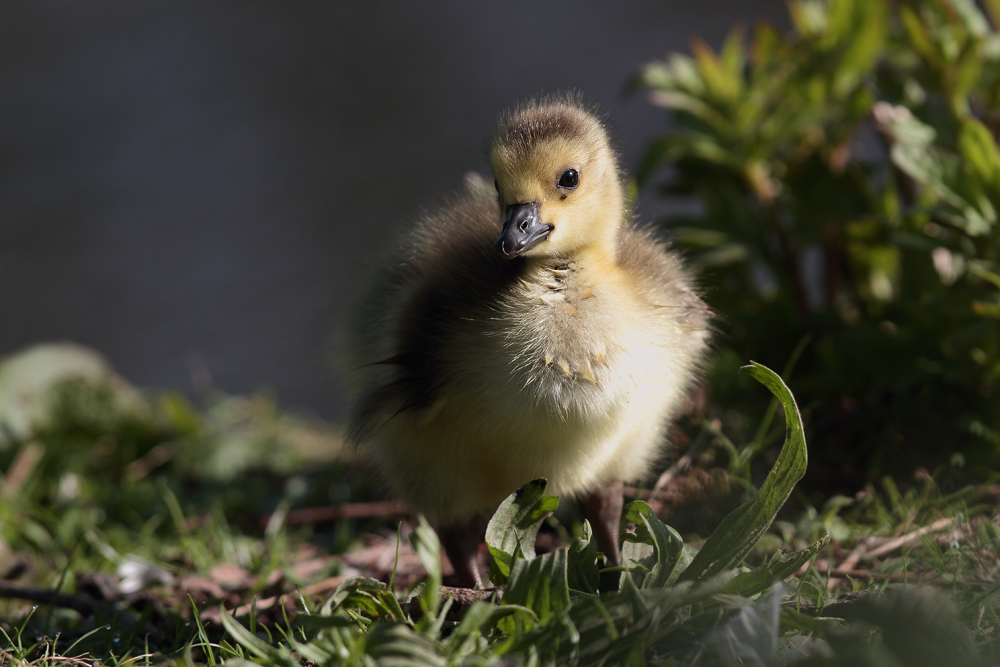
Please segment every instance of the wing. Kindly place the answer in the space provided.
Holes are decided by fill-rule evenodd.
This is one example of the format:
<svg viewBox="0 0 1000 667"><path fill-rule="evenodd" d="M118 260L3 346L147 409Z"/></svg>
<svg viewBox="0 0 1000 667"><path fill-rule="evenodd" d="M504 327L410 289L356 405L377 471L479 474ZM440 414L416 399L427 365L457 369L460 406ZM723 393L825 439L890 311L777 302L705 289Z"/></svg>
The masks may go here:
<svg viewBox="0 0 1000 667"><path fill-rule="evenodd" d="M495 304L513 287L524 261L501 259L492 247L500 228L496 199L467 194L426 217L407 236L401 248L392 256L359 306L349 337L347 364L356 366L348 375L354 377L355 402L349 421L349 440L360 443L384 423L404 411L424 409L432 405L448 383L455 361L452 347L456 332L488 321L495 313Z"/></svg>

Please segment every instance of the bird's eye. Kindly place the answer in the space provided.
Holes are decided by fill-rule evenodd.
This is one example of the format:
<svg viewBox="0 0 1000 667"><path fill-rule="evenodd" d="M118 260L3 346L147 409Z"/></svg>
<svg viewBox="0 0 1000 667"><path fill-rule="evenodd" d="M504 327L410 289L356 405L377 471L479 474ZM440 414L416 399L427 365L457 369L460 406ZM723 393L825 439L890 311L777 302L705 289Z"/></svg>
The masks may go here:
<svg viewBox="0 0 1000 667"><path fill-rule="evenodd" d="M499 185L497 180L495 178L494 185L496 190L499 195Z"/></svg>
<svg viewBox="0 0 1000 667"><path fill-rule="evenodd" d="M561 174L557 185L560 188L571 190L576 188L579 183L579 174L577 170L573 169L568 169Z"/></svg>

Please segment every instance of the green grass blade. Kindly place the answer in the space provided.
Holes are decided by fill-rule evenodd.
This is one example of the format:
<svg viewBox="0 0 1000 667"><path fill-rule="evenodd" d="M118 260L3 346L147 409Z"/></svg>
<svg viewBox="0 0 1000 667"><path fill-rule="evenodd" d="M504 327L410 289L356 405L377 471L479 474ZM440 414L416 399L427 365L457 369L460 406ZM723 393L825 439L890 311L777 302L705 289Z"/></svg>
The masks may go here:
<svg viewBox="0 0 1000 667"><path fill-rule="evenodd" d="M403 624L379 624L367 635L365 647L366 653L380 664L414 667L444 667L448 661L442 656L443 648L439 642L419 634Z"/></svg>
<svg viewBox="0 0 1000 667"><path fill-rule="evenodd" d="M767 443L766 438L778 406L779 402L776 397L770 402L764 418L760 424L752 442L741 452L740 459L741 465L746 467L744 471L749 472L749 464L765 447ZM800 341L790 356L782 374L783 380L787 380L791 375L801 356L813 338L808 332Z"/></svg>
<svg viewBox="0 0 1000 667"><path fill-rule="evenodd" d="M636 533L625 535L625 541L639 542L653 546L653 557L649 573L642 578L641 589L661 588L674 582L681 571L681 567L687 565L683 540L676 531L659 520L645 501L636 500L625 507L625 520L636 525Z"/></svg>
<svg viewBox="0 0 1000 667"><path fill-rule="evenodd" d="M222 608L220 606L220 619L223 626L236 642L251 653L274 664L290 667L298 664L286 649L273 646L252 634Z"/></svg>
<svg viewBox="0 0 1000 667"><path fill-rule="evenodd" d="M418 516L419 525L413 532L411 536L411 545L428 574L425 586L420 596L420 604L425 616L424 620L436 618L437 613L440 606L440 590L442 579L440 560L440 542L437 535L423 516Z"/></svg>
<svg viewBox="0 0 1000 667"><path fill-rule="evenodd" d="M568 547L561 547L555 551L529 561L521 559L515 560L504 596L504 603L524 606L535 612L543 625L555 614L568 608L570 603L567 579L568 563Z"/></svg>
<svg viewBox="0 0 1000 667"><path fill-rule="evenodd" d="M109 631L112 627L109 625L102 625L91 630L80 637L69 646L63 653L68 656L74 655L74 650L76 646L96 633L102 631ZM18 640L18 644L20 647L20 640Z"/></svg>
<svg viewBox="0 0 1000 667"><path fill-rule="evenodd" d="M786 438L778 459L761 487L753 497L726 517L680 576L680 580L693 580L711 576L738 564L753 547L771 524L796 484L804 475L807 465L807 450L801 418L793 396L779 376L762 365L753 362L741 369L766 386L783 405L786 423Z"/></svg>
<svg viewBox="0 0 1000 667"><path fill-rule="evenodd" d="M801 566L812 558L830 542L830 536L828 535L805 549L787 554L778 554L760 567L750 571L739 574L730 581L722 593L737 595L749 598L768 589L774 584L790 576L799 570Z"/></svg>
<svg viewBox="0 0 1000 667"><path fill-rule="evenodd" d="M598 554L596 544L592 536L592 529L588 521L584 519L582 535L574 540L568 551L568 584L570 589L590 594L597 594L600 576L597 561Z"/></svg>
<svg viewBox="0 0 1000 667"><path fill-rule="evenodd" d="M510 574L513 562L518 558L532 559L535 555L534 548L535 538L542 521L558 507L558 497L544 494L547 482L545 479L537 479L526 484L509 496L495 512L488 525L485 539L493 559L490 576L494 583L501 586Z"/></svg>
<svg viewBox="0 0 1000 667"><path fill-rule="evenodd" d="M189 593L188 598L193 611L193 617L197 627L198 635L204 645L208 663L211 667L215 667L216 662L212 646L200 617L200 612L197 605Z"/></svg>

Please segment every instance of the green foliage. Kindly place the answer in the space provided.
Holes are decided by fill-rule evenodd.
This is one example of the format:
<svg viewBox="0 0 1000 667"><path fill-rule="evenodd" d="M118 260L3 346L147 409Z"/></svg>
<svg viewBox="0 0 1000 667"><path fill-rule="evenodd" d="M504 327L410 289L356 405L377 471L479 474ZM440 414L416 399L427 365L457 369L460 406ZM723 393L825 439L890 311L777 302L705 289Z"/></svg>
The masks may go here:
<svg viewBox="0 0 1000 667"><path fill-rule="evenodd" d="M686 572L692 558L679 534L674 530L660 521L644 501L639 500L631 503L625 508L625 521L635 525L635 531L625 535L622 551L623 562L631 562L642 566L645 571L640 578L636 578L636 572L631 573L632 579L628 584L622 578L622 587L634 585L640 588L660 588L674 583L682 572Z"/></svg>
<svg viewBox="0 0 1000 667"><path fill-rule="evenodd" d="M767 387L781 403L785 411L786 431L785 443L777 460L761 488L744 504L727 516L707 541L684 574L682 578L695 578L711 575L733 567L746 556L770 525L777 513L806 471L807 453L801 418L794 398L779 376L759 364L754 363L742 369Z"/></svg>
<svg viewBox="0 0 1000 667"><path fill-rule="evenodd" d="M428 575L420 596L420 603L425 622L433 622L438 614L440 603L440 589L442 578L439 555L440 551L440 542L436 534L423 517L420 517L418 527L414 532L411 538L411 543Z"/></svg>
<svg viewBox="0 0 1000 667"><path fill-rule="evenodd" d="M545 624L555 615L568 609L570 604L568 581L568 568L567 547L560 547L555 551L530 560L518 559L514 562L509 581L505 589L504 604L512 604L527 608L534 612L539 622Z"/></svg>
<svg viewBox="0 0 1000 667"><path fill-rule="evenodd" d="M0 469L20 468L26 475L6 483L14 485L0 497L0 537L16 547L25 539L40 549L53 540L67 550L90 529L106 521L139 527L168 505L174 522L185 523L185 514L215 506L217 515L234 519L270 510L284 497L301 502L311 494L326 496L329 477L343 481L345 465L336 459L345 451L341 437L328 427L279 413L273 402L264 396L243 397L209 396L207 410L199 411L176 392L147 397L116 375L97 354L76 345L42 345L0 362ZM316 472L311 480L301 474L307 460ZM285 488L285 480L296 474L298 483Z"/></svg>
<svg viewBox="0 0 1000 667"><path fill-rule="evenodd" d="M492 557L490 577L497 585L502 585L510 575L514 560L518 558L534 558L535 539L542 523L558 506L558 497L544 494L547 482L543 478L527 483L502 503L488 524L485 538Z"/></svg>
<svg viewBox="0 0 1000 667"><path fill-rule="evenodd" d="M793 398L777 375L756 363L746 371L770 389L785 410L787 435L779 461L754 499L732 513L692 558L678 534L659 520L641 500L629 505L625 519L631 524L623 551L627 572L618 591L586 592L570 590L571 570L576 581L597 582L597 555L587 526L574 544L537 557L523 548L525 538L556 505L544 492L544 480L533 481L509 497L490 523L490 545L509 564L501 607L476 601L459 622L444 622L447 605L441 611L426 591L439 584L437 541L423 520L412 538L430 574L419 596L422 615L417 623L377 603L387 595L378 582L369 582L367 597L355 595L360 581L345 583L316 616L310 616L304 625L315 632L288 640L288 649L318 664L492 665L523 664L544 665L747 664L825 665L830 664L954 664L941 661L949 657L969 665L979 664L980 653L954 605L938 593L898 591L882 599L867 599L818 620L781 605L780 590L766 599L751 600L801 568L827 544L827 537L796 554L777 554L758 567L731 572L771 524L805 467L805 448L800 417ZM259 640L225 613L222 620L231 637L265 665L285 665L292 653ZM796 653L779 654L779 640L784 632L806 630L814 637ZM881 641L872 642L865 636L871 626L881 629Z"/></svg>
<svg viewBox="0 0 1000 667"><path fill-rule="evenodd" d="M722 315L725 343L740 354L721 353L713 383L718 398L732 408L747 390L728 379L733 357L747 356L780 365L807 335L810 341L798 366L793 387L809 413L810 440L818 464L872 473L945 463L950 452L965 451L969 465L984 466L1000 461L1000 169L997 114L1000 103L1000 11L996 2L985 2L986 13L969 0L793 0L789 5L793 31L787 35L763 23L747 39L743 31L733 31L718 53L696 42L690 56L680 55L647 66L640 75L652 102L673 112L674 128L652 143L637 173L640 183L650 182L667 162L674 166L668 194L698 197L701 213L666 221L704 275L707 299ZM742 436L740 423L728 423L729 430Z"/></svg>
<svg viewBox="0 0 1000 667"><path fill-rule="evenodd" d="M551 552L535 555L535 535L558 504L540 479L526 485L506 501L490 522L489 545L499 563L494 573L506 586L476 602L457 602L442 584L440 544L425 521L414 528L410 541L427 577L409 590L367 576L346 576L322 598L300 592L294 614L261 616L256 610L265 581L295 555L295 539L273 518L266 532L256 523L243 529L226 521L223 504L198 499L228 495L228 469L190 471L177 455L138 476L136 461L149 465L151 451L195 433L204 447L240 448L241 466L254 459L258 434L265 432L320 466L329 453L295 439L298 423L270 408L256 413L256 420L220 418L217 406L253 404L226 398L200 411L177 397L148 397L132 390L105 367L97 376L64 377L17 406L32 415L21 435L5 444L20 462L6 467L0 494L0 559L27 559L36 585L80 598L87 581L120 579L119 590L140 590L146 607L129 606L127 596L85 613L0 599L0 647L14 664L65 664L86 653L103 664L343 665L555 665L728 664L754 656L761 664L933 664L942 655L957 655L971 664L990 651L1000 619L996 616L997 589L974 582L1000 577L999 532L994 521L969 521L995 509L978 488L942 496L929 476L921 487L899 490L888 478L855 500L833 498L822 510L808 509L796 522L774 519L806 464L801 419L792 395L774 373L754 363L746 372L769 388L785 421L785 442L773 470L746 504L735 510L705 542L687 543L640 499L627 506L623 551L624 572L615 590L601 590L597 549L586 521ZM918 552L921 572L955 583L952 596L910 589L853 603L827 593L828 574L810 567L813 560L831 558L827 532L837 536L839 550L943 520L966 531L960 546L926 538L878 564L879 576L915 575ZM171 601L171 587L162 583L237 562L260 581L221 609L195 604L186 594ZM137 444L123 453L100 454L101 443L129 436ZM775 585L794 576L795 596L788 602ZM82 478L71 497L63 478L72 471ZM254 466L278 465L273 455L264 454ZM268 509L278 502L274 496L256 500ZM874 579L866 588L875 592L884 586ZM778 413L768 411L758 432ZM760 451L751 443L733 452ZM293 486L277 483L279 495ZM781 651L790 642L803 649ZM51 400L66 391L72 398Z"/></svg>
<svg viewBox="0 0 1000 667"><path fill-rule="evenodd" d="M567 579L568 587L574 591L590 594L595 594L599 586L599 573L591 565L597 561L598 555L596 542L593 538L592 529L588 521L584 519L581 531L581 535L575 538L568 551Z"/></svg>

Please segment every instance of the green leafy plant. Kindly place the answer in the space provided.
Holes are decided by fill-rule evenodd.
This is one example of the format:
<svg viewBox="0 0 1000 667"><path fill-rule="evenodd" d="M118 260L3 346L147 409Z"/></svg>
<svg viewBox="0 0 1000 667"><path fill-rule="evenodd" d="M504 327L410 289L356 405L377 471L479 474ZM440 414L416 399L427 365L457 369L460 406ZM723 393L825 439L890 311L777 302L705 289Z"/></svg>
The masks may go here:
<svg viewBox="0 0 1000 667"><path fill-rule="evenodd" d="M492 557L490 577L496 585L503 585L511 574L511 569L516 559L533 559L535 555L535 539L544 519L558 507L558 497L544 494L546 483L544 479L531 481L509 497L501 504L488 524L485 538Z"/></svg>
<svg viewBox="0 0 1000 667"><path fill-rule="evenodd" d="M323 552L303 539L330 539L328 534L282 528L287 499L266 524L230 524L215 497L227 497L232 483L228 474L192 475L177 458L160 462L155 475L135 473L159 448L181 437L198 437L203 446L255 453L261 432L294 445L298 424L272 408L246 413L233 409L256 401L225 399L200 410L173 396L142 396L117 379L109 389L107 368L94 383L77 378L18 400L4 423L27 425L7 446L17 459L5 467L0 499L5 579L0 582L0 644L2 660L41 666L96 661L111 665L160 664L403 664L407 665L602 664L723 664L754 659L763 664L941 664L941 656L958 656L969 665L995 651L998 554L994 496L988 486L943 493L928 474L917 488L899 489L888 477L853 499L833 497L816 510L799 494L796 508L774 517L802 475L807 459L800 414L786 386L772 372L753 364L741 375L767 384L775 400L754 432L766 432L779 411L784 415L785 443L768 476L707 540L682 535L663 522L641 498L627 506L619 583L601 569L589 525L562 524L550 515L558 503L539 479L510 496L492 519L487 538L503 588L471 596L443 588L438 536L423 522L411 531L412 554L386 544L381 557L397 554L399 570L341 570L352 557L324 554L319 558L333 567L295 575L293 563L308 563ZM135 448L116 457L101 453L110 437L125 439L128 433L143 435ZM548 553L535 553L535 536L546 521L563 539ZM743 447L729 444L741 470L760 452L756 437ZM246 582L208 596L203 587L223 582L233 570ZM946 593L910 586L882 593L886 582L935 582ZM361 542L363 527L342 525L336 529L349 544ZM715 425L704 424L704 438L725 438ZM105 457L106 467L85 459L90 452ZM317 450L311 465L322 464L327 450ZM65 481L70 473L81 476L78 488ZM66 457L44 460L65 445ZM10 414L32 414L31 420L8 419ZM69 403L51 398L71 391Z"/></svg>
<svg viewBox="0 0 1000 667"><path fill-rule="evenodd" d="M545 480L535 480L510 496L491 520L487 540L505 585L499 606L483 600L471 603L460 620L447 620L453 599L438 597L440 578L436 537L423 520L411 538L429 574L428 579L410 594L410 607L397 607L382 583L357 579L346 581L318 612L300 624L312 632L288 639L287 648L264 643L226 613L222 620L232 638L265 665L285 665L297 654L318 664L494 665L521 664L546 665L747 664L828 665L859 661L863 664L947 664L947 659L970 665L980 664L980 651L956 607L941 593L908 588L823 611L823 620L782 602L780 585L768 598L760 595L799 570L827 545L828 535L794 554L776 554L754 568L742 561L770 525L806 469L806 448L800 416L790 392L777 375L756 363L743 370L769 388L785 411L786 435L781 454L760 490L730 515L699 549L685 543L675 531L662 523L643 500L627 506L623 577L617 590L597 591L598 561L587 524L576 542L536 556L532 545L539 526L555 508L556 498L544 494ZM812 634L797 650L780 654L780 637L786 632ZM870 639L871 628L879 629L875 642ZM421 608L414 621L414 601ZM586 582L582 590L570 582Z"/></svg>
<svg viewBox="0 0 1000 667"><path fill-rule="evenodd" d="M450 601L441 606L437 538L423 520L411 539L430 576L412 598L420 601L420 620L392 626L371 623L380 618L398 622L402 613L392 606L385 588L376 582L353 580L342 585L310 625L322 629L306 644L290 640L291 649L322 663L332 656L362 650L374 658L391 654L421 664L456 663L478 652L481 657L552 664L569 660L572 664L645 663L649 656L683 655L693 645L688 626L711 627L720 610L734 606L718 595L738 596L755 595L796 570L826 543L826 538L799 553L776 558L756 570L739 564L769 526L805 470L806 449L800 416L791 394L776 374L754 363L743 370L769 388L783 405L788 430L781 456L759 492L730 515L694 556L675 530L663 524L642 500L630 503L625 517L635 528L626 534L623 552L626 573L617 591L595 591L599 578L597 553L586 523L581 537L569 545L536 557L533 544L540 525L557 506L557 498L544 494L545 480L532 481L510 496L497 511L487 530L487 542L494 560L493 577L505 584L501 607L475 602L450 636L442 633ZM276 663L288 657L262 645L230 617L223 614L224 624L235 640L260 657ZM345 648L343 629L355 627L353 648ZM486 643L472 641L478 633ZM376 627L383 633L372 637Z"/></svg>
<svg viewBox="0 0 1000 667"><path fill-rule="evenodd" d="M653 103L672 111L673 128L652 143L637 173L641 186L659 179L666 164L673 169L664 191L671 196L696 197L700 213L671 217L665 222L703 272L707 299L720 312L725 338L712 385L720 402L731 407L746 397L746 388L727 380L734 361L744 354L770 364L782 363L802 340L809 341L797 366L794 386L807 411L811 445L824 477L848 475L856 483L865 475L944 463L953 451L965 452L968 464L981 467L996 463L1000 449L1000 158L996 138L1000 81L1000 3L984 1L985 12L970 0L793 0L789 5L793 30L786 35L763 23L747 38L743 30L733 31L718 53L696 41L691 53L646 66L638 77ZM742 438L748 425L730 420L727 429Z"/></svg>

